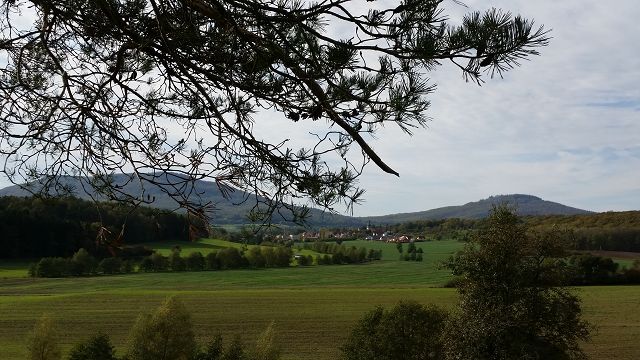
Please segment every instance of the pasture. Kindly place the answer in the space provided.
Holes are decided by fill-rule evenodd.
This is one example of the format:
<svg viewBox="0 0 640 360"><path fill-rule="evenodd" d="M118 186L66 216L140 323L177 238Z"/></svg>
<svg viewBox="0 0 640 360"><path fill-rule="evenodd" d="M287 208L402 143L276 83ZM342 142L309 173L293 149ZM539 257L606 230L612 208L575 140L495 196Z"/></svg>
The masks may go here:
<svg viewBox="0 0 640 360"><path fill-rule="evenodd" d="M284 359L337 359L339 349L353 324L367 311L379 304L389 306L404 298L450 307L457 301L455 290L438 287L450 277L446 271L438 268L438 263L461 246L457 242L447 241L419 243L425 254L425 262L400 262L394 244L363 242L344 243L348 245L382 247L384 260L362 265L312 266L273 269L180 273L157 273L57 279L34 279L16 276L20 264L13 264L12 276L0 277L0 359L23 359L25 355L25 336L41 314L48 313L58 322L64 351L93 332L102 331L110 335L121 356L129 329L140 312L149 311L160 304L166 296L177 295L192 312L196 334L201 341L220 332L227 339L239 333L248 343L273 320L284 352ZM585 316L598 326L593 341L585 346L592 358L638 359L640 353L640 286L614 286L610 287L586 287L577 289L584 302ZM185 255L191 245L195 248L203 244L181 244ZM209 241L204 243L212 246L224 244Z"/></svg>

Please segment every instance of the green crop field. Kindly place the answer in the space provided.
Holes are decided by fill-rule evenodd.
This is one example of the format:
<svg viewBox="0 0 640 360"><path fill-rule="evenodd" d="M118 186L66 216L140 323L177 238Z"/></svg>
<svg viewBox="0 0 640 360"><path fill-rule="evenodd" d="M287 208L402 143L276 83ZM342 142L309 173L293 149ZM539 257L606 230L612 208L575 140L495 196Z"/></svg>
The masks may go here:
<svg viewBox="0 0 640 360"><path fill-rule="evenodd" d="M425 259L428 259L432 261L439 261L444 260L463 247L463 243L455 240L444 240L442 241L435 241L419 242L415 243L416 248L422 248L425 253ZM382 251L383 256L383 260L399 260L399 253L394 243L387 243L379 241L355 240L353 241L346 241L341 244L348 246L364 247ZM407 251L408 244L404 243L403 245L403 251Z"/></svg>
<svg viewBox="0 0 640 360"><path fill-rule="evenodd" d="M7 278L16 278L25 277L28 275L28 271L29 261L0 261L0 279Z"/></svg>
<svg viewBox="0 0 640 360"><path fill-rule="evenodd" d="M196 252L200 252L204 255L214 251L229 247L234 247L240 249L242 248L242 244L216 239L203 239L196 242L168 242L148 243L140 244L147 247L152 248L163 255L169 255L174 247L178 246L180 247L182 256L186 256L191 253Z"/></svg>
<svg viewBox="0 0 640 360"><path fill-rule="evenodd" d="M274 269L183 273L158 273L55 279L26 279L25 263L0 264L0 359L23 359L25 355L25 337L41 314L48 313L58 322L64 351L93 332L102 331L110 335L120 355L124 348L128 331L138 313L156 308L168 295L177 295L192 312L196 333L201 341L220 332L227 339L239 333L246 342L250 341L273 320L284 352L284 359L336 359L339 354L339 347L358 318L378 304L390 306L402 298L452 307L456 301L456 291L438 287L449 278L447 272L438 268L438 263L462 245L454 241L425 242L417 245L424 249L425 261L421 263L398 261L398 254L394 244L359 242L344 242L348 245L382 248L384 260L362 265L311 266ZM584 302L585 316L598 326L593 341L584 346L593 358L640 359L640 285L639 286L586 287L577 289ZM183 252L196 251L226 244L214 241L206 241L201 244L181 244ZM172 249L170 243L163 251ZM7 272L13 276L2 276Z"/></svg>

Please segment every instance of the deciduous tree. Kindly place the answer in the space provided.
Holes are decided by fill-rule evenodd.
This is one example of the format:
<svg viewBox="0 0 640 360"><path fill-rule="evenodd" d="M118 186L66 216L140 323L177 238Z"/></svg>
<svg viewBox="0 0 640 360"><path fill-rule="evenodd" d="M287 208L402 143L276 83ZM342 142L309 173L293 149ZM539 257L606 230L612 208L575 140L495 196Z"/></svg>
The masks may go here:
<svg viewBox="0 0 640 360"><path fill-rule="evenodd" d="M203 352L198 355L197 360L221 360L223 353L223 340L222 336L218 334L216 336L209 340Z"/></svg>
<svg viewBox="0 0 640 360"><path fill-rule="evenodd" d="M415 302L403 301L389 310L379 307L367 313L358 323L352 331L345 344L341 347L343 360L412 360L443 359L443 331L448 314L444 311L432 306L424 306Z"/></svg>
<svg viewBox="0 0 640 360"><path fill-rule="evenodd" d="M152 314L140 314L129 335L128 356L130 360L189 360L196 354L196 344L190 314L181 302L174 297L170 297Z"/></svg>
<svg viewBox="0 0 640 360"><path fill-rule="evenodd" d="M205 269L205 259L201 252L191 252L186 258L186 265L188 270L193 271L201 271Z"/></svg>
<svg viewBox="0 0 640 360"><path fill-rule="evenodd" d="M114 348L107 334L95 334L85 341L74 346L70 352L68 360L116 360Z"/></svg>
<svg viewBox="0 0 640 360"><path fill-rule="evenodd" d="M244 350L244 346L240 337L240 336L236 335L238 336L234 336L232 340L223 353L222 360L246 360L246 355Z"/></svg>
<svg viewBox="0 0 640 360"><path fill-rule="evenodd" d="M460 296L460 310L447 327L447 359L505 360L510 359L578 359L585 357L578 343L588 338L589 326L583 319L579 299L567 288L561 286L567 278L567 269L556 259L565 255L563 237L558 232L535 234L529 232L521 220L507 207L496 207L489 217L486 226L475 235L461 253L451 259L448 266L459 278L457 283Z"/></svg>
<svg viewBox="0 0 640 360"><path fill-rule="evenodd" d="M33 329L32 333L28 339L27 347L28 359L31 360L57 360L61 359L61 355L56 331L54 321L49 315L43 315L36 323Z"/></svg>

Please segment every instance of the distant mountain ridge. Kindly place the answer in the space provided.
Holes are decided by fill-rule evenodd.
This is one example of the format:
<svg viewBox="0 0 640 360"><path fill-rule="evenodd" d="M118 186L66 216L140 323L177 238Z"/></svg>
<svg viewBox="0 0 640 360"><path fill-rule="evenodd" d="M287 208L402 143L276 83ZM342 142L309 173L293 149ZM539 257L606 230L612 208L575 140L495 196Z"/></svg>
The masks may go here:
<svg viewBox="0 0 640 360"><path fill-rule="evenodd" d="M247 216L255 203L253 195L238 189L232 189L224 195L215 182L201 180L197 180L192 184L183 189L192 194L188 200L203 204L212 203L214 207L212 222L216 225L245 224L249 222ZM362 224L356 218L328 212L316 209L310 209L311 216L308 223L312 226L357 226ZM145 198L156 199L148 206L156 208L174 210L179 208L178 204L158 186L143 180ZM118 185L123 192L133 195L141 194L142 189L138 181L130 182L130 174L115 174L112 178L112 184ZM58 181L74 190L72 195L85 200L91 200L95 193L87 194L83 189L81 178L70 176L61 176ZM31 193L17 185L0 189L0 196L15 196L22 197L31 195ZM166 183L175 183L185 179L182 175L167 173L159 176L158 181ZM273 223L286 223L280 218L274 216ZM85 187L87 182L85 178Z"/></svg>
<svg viewBox="0 0 640 360"><path fill-rule="evenodd" d="M363 218L374 223L388 224L422 220L436 220L450 218L477 219L486 217L495 205L505 205L513 207L519 215L523 216L538 215L571 215L588 214L592 212L549 201L547 201L535 196L523 194L509 194L492 196L488 198L458 206L450 206L433 209L425 211L393 214L381 216L375 216Z"/></svg>
<svg viewBox="0 0 640 360"><path fill-rule="evenodd" d="M309 226L344 227L362 226L369 223L382 224L391 224L422 220L435 220L449 218L477 219L486 217L495 205L506 204L515 208L518 214L525 216L530 215L569 215L588 214L588 211L567 206L554 202L543 200L536 196L520 194L490 196L492 197L458 206L450 206L417 212L393 214L381 216L355 217L334 214L311 208L311 216L308 222ZM196 180L193 186L193 194L199 194L201 203L211 202L215 207L213 221L216 225L235 224L243 224L248 222L247 215L254 203L249 194L240 190L233 191L225 198L216 184L208 181ZM158 208L169 209L177 209L177 203L155 185L145 184L145 194L156 200L149 206ZM83 192L80 179L68 176L60 181L79 191L74 192L76 196L85 199L90 199L89 195ZM30 196L29 192L17 186L10 186L0 190L0 196ZM140 188L138 184L123 185L123 190L130 194L136 194L140 192ZM122 174L113 176L113 184L124 184L129 175ZM167 174L167 177L179 175ZM278 223L278 218L273 220Z"/></svg>

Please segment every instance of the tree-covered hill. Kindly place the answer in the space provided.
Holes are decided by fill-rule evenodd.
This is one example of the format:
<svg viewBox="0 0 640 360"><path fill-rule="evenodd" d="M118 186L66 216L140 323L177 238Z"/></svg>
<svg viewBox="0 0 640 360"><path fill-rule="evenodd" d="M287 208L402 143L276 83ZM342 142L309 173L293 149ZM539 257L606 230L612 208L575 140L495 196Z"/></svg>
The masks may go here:
<svg viewBox="0 0 640 360"><path fill-rule="evenodd" d="M507 206L514 207L517 214L521 216L538 215L567 215L586 214L590 212L567 206L555 202L547 201L535 196L520 194L513 194L511 195L504 195L492 196L486 199L468 203L460 206L449 206L420 212L404 213L381 216L368 217L362 219L378 224L393 224L424 220L435 220L452 218L469 219L478 219L487 217L494 206L506 204Z"/></svg>
<svg viewBox="0 0 640 360"><path fill-rule="evenodd" d="M451 206L417 212L365 217L356 217L346 216L311 208L307 225L314 227L354 227L369 224L397 224L415 221L448 219L452 218L469 219L486 218L494 205L506 204L515 207L518 214L522 216L535 215L566 215L585 214L590 212L549 201L543 200L535 196L519 194L494 196L478 201L459 206ZM213 225L244 224L250 222L248 215L256 202L256 197L246 192L236 189L228 189L224 195L215 182L201 180L188 184L189 200L199 204L213 204L211 221ZM145 199L153 199L149 206L162 209L179 210L179 204L157 185L143 180L144 192L137 181L127 181L132 177L127 174L117 174L112 177L113 183L119 185L125 194L144 194ZM88 188L86 179L67 176L60 180L76 196L83 199L90 199L97 196ZM31 194L19 186L11 186L0 190L0 196L27 196ZM282 216L276 214L272 220L273 223L290 223L284 218L291 218L290 213L283 211ZM166 173L167 182L177 182L173 178L179 175ZM39 189L36 184L32 184L35 190Z"/></svg>
<svg viewBox="0 0 640 360"><path fill-rule="evenodd" d="M132 208L113 203L96 203L70 197L49 199L7 196L0 198L0 258L38 258L48 256L70 256L80 248L84 248L98 255L108 255L109 249L113 250L121 246L156 241L179 240L188 240L190 227L185 216L165 210L144 207Z"/></svg>
<svg viewBox="0 0 640 360"><path fill-rule="evenodd" d="M250 222L248 215L256 202L256 197L246 192L236 189L224 189L226 193L212 181L196 180L192 182L185 180L183 192L190 194L188 198L191 202L202 205L212 204L214 210L210 212L212 225L240 224L245 224ZM139 181L128 174L118 174L111 176L112 183L118 187L124 193L134 196L141 193L145 200L153 200L148 206L161 209L181 211L179 204L157 184L143 179ZM359 219L310 208L310 217L307 223L312 226L357 226L363 224ZM85 178L66 176L58 180L68 190L76 197L86 200L94 198L101 198L88 186L89 181ZM20 186L14 185L0 190L0 196L28 196L32 194ZM178 183L180 175L167 173L160 177L156 176L154 181L162 183ZM284 211L273 216L272 223L291 223L286 220L291 218L290 213ZM29 184L32 191L39 191L42 186L37 184ZM61 191L51 190L49 192L54 194Z"/></svg>
<svg viewBox="0 0 640 360"><path fill-rule="evenodd" d="M640 252L640 211L592 213L573 215L533 215L521 217L533 231L546 232L556 229L568 232L572 237L573 248L577 250L599 250L633 252ZM471 219L450 218L444 219L410 221L384 227L398 234L420 235L428 239L433 238L466 238L468 234L482 227L485 219Z"/></svg>
<svg viewBox="0 0 640 360"><path fill-rule="evenodd" d="M627 211L625 212L607 212L584 215L562 216L553 215L531 217L526 219L533 229L537 229L544 230L556 227L560 229L571 230L574 235L576 248L582 250L599 250L640 252L640 211Z"/></svg>

